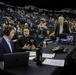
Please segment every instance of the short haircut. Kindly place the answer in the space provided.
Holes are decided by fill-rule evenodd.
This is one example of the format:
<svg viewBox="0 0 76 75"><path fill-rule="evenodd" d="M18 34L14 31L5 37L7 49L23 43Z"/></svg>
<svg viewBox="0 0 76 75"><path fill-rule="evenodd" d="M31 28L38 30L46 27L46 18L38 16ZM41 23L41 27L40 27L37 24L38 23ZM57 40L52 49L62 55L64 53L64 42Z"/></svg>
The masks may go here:
<svg viewBox="0 0 76 75"><path fill-rule="evenodd" d="M23 27L22 29L22 33L24 36L24 31L23 33L24 29L28 29L30 32L29 27Z"/></svg>
<svg viewBox="0 0 76 75"><path fill-rule="evenodd" d="M64 17L63 16L59 16L58 19L58 21L61 17L64 21Z"/></svg>
<svg viewBox="0 0 76 75"><path fill-rule="evenodd" d="M23 26L22 31L25 29L28 29L29 31L29 27L24 27Z"/></svg>
<svg viewBox="0 0 76 75"><path fill-rule="evenodd" d="M15 29L12 27L5 27L3 31L4 35L5 35L9 36L12 29L13 30Z"/></svg>

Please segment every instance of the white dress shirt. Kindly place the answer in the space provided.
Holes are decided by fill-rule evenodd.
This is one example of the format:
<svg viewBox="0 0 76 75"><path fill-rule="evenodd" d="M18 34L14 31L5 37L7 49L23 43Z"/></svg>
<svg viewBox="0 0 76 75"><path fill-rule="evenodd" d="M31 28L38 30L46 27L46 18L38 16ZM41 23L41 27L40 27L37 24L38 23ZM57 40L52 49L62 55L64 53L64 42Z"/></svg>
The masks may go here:
<svg viewBox="0 0 76 75"><path fill-rule="evenodd" d="M9 40L5 37L3 35L3 37L7 43L10 49L10 50L12 54L12 47L10 41L12 40Z"/></svg>
<svg viewBox="0 0 76 75"><path fill-rule="evenodd" d="M60 25L59 35L60 34L62 34L63 30L63 25Z"/></svg>

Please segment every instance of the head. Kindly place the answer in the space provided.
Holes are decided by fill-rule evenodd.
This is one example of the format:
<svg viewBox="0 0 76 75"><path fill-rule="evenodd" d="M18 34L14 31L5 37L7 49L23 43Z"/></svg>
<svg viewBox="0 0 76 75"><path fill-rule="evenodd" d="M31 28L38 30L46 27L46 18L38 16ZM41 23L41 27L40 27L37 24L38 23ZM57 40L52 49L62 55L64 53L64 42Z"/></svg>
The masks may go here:
<svg viewBox="0 0 76 75"><path fill-rule="evenodd" d="M19 28L19 24L14 25L17 27L15 28Z"/></svg>
<svg viewBox="0 0 76 75"><path fill-rule="evenodd" d="M5 23L7 25L9 25L9 20L6 20Z"/></svg>
<svg viewBox="0 0 76 75"><path fill-rule="evenodd" d="M23 31L23 35L26 37L28 37L30 35L30 31L28 27L25 27L21 30Z"/></svg>
<svg viewBox="0 0 76 75"><path fill-rule="evenodd" d="M24 27L28 27L28 23L26 23L22 26Z"/></svg>
<svg viewBox="0 0 76 75"><path fill-rule="evenodd" d="M33 24L31 22L30 27L33 27Z"/></svg>
<svg viewBox="0 0 76 75"><path fill-rule="evenodd" d="M61 16L58 18L58 22L61 24L63 24L64 20L64 18L65 17Z"/></svg>
<svg viewBox="0 0 76 75"><path fill-rule="evenodd" d="M14 36L15 32L14 28L10 27L6 27L5 29L4 27L4 36L8 38L8 39L12 39Z"/></svg>

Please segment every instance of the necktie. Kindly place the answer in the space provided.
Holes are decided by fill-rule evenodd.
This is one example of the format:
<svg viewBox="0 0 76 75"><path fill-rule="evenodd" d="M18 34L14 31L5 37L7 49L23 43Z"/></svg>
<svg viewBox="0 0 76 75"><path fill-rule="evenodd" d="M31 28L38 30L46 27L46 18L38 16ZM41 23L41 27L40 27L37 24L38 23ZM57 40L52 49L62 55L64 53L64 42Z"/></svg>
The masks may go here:
<svg viewBox="0 0 76 75"><path fill-rule="evenodd" d="M10 47L9 45L11 53L12 53L12 41L10 41Z"/></svg>

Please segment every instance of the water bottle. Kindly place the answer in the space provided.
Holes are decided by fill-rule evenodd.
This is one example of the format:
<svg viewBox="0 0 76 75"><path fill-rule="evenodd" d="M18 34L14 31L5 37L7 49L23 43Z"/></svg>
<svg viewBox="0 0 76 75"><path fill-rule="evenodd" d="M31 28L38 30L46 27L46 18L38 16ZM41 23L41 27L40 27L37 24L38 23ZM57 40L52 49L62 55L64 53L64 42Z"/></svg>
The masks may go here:
<svg viewBox="0 0 76 75"><path fill-rule="evenodd" d="M56 44L59 44L59 37L57 37L56 40Z"/></svg>
<svg viewBox="0 0 76 75"><path fill-rule="evenodd" d="M46 48L46 40L44 40L43 43L43 48Z"/></svg>
<svg viewBox="0 0 76 75"><path fill-rule="evenodd" d="M42 48L41 47L37 49L36 52L36 65L38 66L42 66Z"/></svg>

